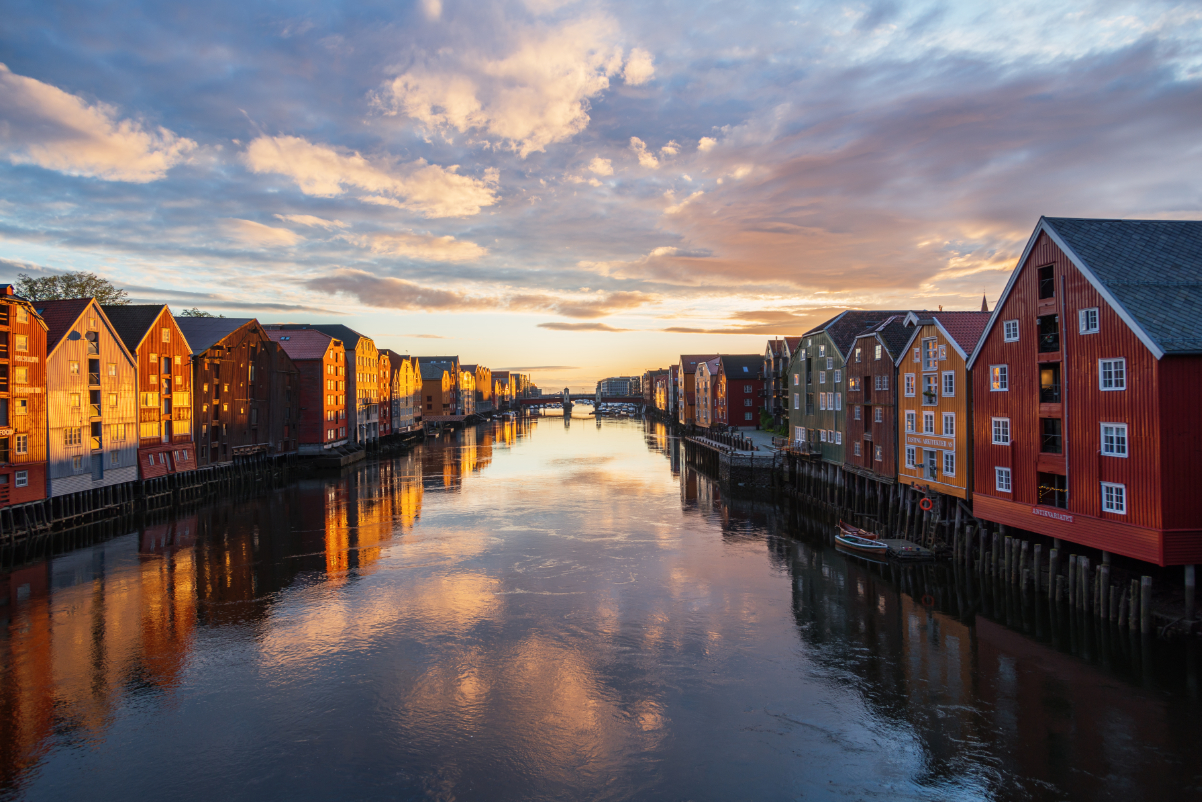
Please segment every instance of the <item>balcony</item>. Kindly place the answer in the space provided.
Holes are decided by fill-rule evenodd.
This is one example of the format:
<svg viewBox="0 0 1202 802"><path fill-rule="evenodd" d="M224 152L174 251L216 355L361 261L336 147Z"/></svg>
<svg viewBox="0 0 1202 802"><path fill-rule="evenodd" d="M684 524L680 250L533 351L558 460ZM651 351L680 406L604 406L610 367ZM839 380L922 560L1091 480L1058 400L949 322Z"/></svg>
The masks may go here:
<svg viewBox="0 0 1202 802"><path fill-rule="evenodd" d="M90 417L97 418L101 417L101 405L98 403L89 405L89 411Z"/></svg>
<svg viewBox="0 0 1202 802"><path fill-rule="evenodd" d="M1060 352L1058 315L1046 315L1037 319L1038 325L1037 349L1040 354Z"/></svg>
<svg viewBox="0 0 1202 802"><path fill-rule="evenodd" d="M101 382L99 373L88 372L88 382L89 386L94 387L100 386Z"/></svg>

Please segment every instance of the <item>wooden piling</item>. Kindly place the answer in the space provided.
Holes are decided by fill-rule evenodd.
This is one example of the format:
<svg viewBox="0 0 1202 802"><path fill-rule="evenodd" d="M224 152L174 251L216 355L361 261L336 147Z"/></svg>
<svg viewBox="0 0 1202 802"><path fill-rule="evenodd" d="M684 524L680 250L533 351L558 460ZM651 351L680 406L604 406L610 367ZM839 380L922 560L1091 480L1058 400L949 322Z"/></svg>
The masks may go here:
<svg viewBox="0 0 1202 802"><path fill-rule="evenodd" d="M1060 563L1060 553L1058 548L1053 547L1050 551L1049 558L1049 577L1048 588L1050 597L1053 592L1056 578L1060 575L1059 571Z"/></svg>
<svg viewBox="0 0 1202 802"><path fill-rule="evenodd" d="M1101 567L1099 572L1100 576L1099 581L1100 587L1098 616L1102 618L1109 617L1113 620L1114 616L1111 615L1110 582L1110 574L1111 568L1109 563L1104 563Z"/></svg>
<svg viewBox="0 0 1202 802"><path fill-rule="evenodd" d="M1063 601L1065 592L1065 577L1058 574L1054 576L1054 582L1049 583L1053 588L1053 600L1057 605Z"/></svg>
<svg viewBox="0 0 1202 802"><path fill-rule="evenodd" d="M1036 593L1042 592L1042 552L1042 544L1036 543L1033 547L1033 566L1034 588Z"/></svg>
<svg viewBox="0 0 1202 802"><path fill-rule="evenodd" d="M1141 630L1142 634L1147 635L1152 634L1153 628L1153 622L1151 598L1152 598L1152 577L1146 575L1141 577L1140 584L1140 610Z"/></svg>

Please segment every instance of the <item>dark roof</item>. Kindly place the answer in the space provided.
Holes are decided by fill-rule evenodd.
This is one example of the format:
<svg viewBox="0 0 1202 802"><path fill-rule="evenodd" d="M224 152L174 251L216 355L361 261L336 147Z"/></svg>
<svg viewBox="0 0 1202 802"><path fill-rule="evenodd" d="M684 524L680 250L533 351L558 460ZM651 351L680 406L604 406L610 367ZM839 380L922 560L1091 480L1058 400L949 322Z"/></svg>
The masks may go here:
<svg viewBox="0 0 1202 802"><path fill-rule="evenodd" d="M71 329L74 324L91 302L92 298L84 298L33 302L36 311L44 320L47 326L47 353L52 352L59 342Z"/></svg>
<svg viewBox="0 0 1202 802"><path fill-rule="evenodd" d="M101 307L129 351L135 353L138 346L164 309L166 305L160 304L132 305L105 305Z"/></svg>
<svg viewBox="0 0 1202 802"><path fill-rule="evenodd" d="M475 373L478 368L478 366L474 364L469 365L461 365L460 367L462 371L468 372Z"/></svg>
<svg viewBox="0 0 1202 802"><path fill-rule="evenodd" d="M348 351L354 351L357 347L359 340L365 336L342 324L304 324L285 323L281 324L268 324L263 327L269 330L284 330L313 329L341 341Z"/></svg>
<svg viewBox="0 0 1202 802"><path fill-rule="evenodd" d="M1071 218L1043 218L1048 225L1071 250L1086 273L1094 276L1118 303L1120 316L1125 311L1152 341L1165 353L1202 353L1202 221L1077 219Z"/></svg>
<svg viewBox="0 0 1202 802"><path fill-rule="evenodd" d="M878 325L893 315L905 315L908 310L846 310L807 332L807 336L825 332L844 357L848 354L857 336L869 328Z"/></svg>
<svg viewBox="0 0 1202 802"><path fill-rule="evenodd" d="M704 361L708 361L714 359L717 355L703 354L705 355L681 355L679 365L683 367L686 372L690 373L694 373L698 364Z"/></svg>
<svg viewBox="0 0 1202 802"><path fill-rule="evenodd" d="M424 364L428 362L431 363L452 364L459 365L459 356L422 356L417 358Z"/></svg>
<svg viewBox="0 0 1202 802"><path fill-rule="evenodd" d="M449 371L444 365L427 363L423 358L420 364L420 374L423 381L428 380L441 380L442 376Z"/></svg>
<svg viewBox="0 0 1202 802"><path fill-rule="evenodd" d="M296 328L298 329L267 329L266 333L273 342L277 342L293 361L323 359L330 345L331 341L337 339L323 332L313 329Z"/></svg>
<svg viewBox="0 0 1202 802"><path fill-rule="evenodd" d="M910 338L915 328L904 325L905 315L893 315L859 335L860 338L875 338L879 337L887 352L891 361L896 361L898 355L905 349Z"/></svg>
<svg viewBox="0 0 1202 802"><path fill-rule="evenodd" d="M942 326L957 343L966 355L972 354L991 317L991 313L976 311L958 312L927 312L922 314L923 319L937 319Z"/></svg>
<svg viewBox="0 0 1202 802"><path fill-rule="evenodd" d="M739 355L723 355L719 357L722 371L728 378L732 376L742 378L757 379L762 377L764 358L762 354L741 354Z"/></svg>
<svg viewBox="0 0 1202 802"><path fill-rule="evenodd" d="M246 325L255 322L255 318L211 318L182 316L175 317L175 321L191 348L194 354L203 353L234 332Z"/></svg>

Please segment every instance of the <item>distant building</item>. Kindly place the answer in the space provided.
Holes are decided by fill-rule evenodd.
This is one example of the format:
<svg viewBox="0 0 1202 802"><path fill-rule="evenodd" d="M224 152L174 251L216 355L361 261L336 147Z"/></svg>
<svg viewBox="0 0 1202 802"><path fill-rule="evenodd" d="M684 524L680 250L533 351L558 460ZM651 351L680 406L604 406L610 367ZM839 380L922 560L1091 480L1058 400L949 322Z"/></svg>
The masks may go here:
<svg viewBox="0 0 1202 802"><path fill-rule="evenodd" d="M426 369L440 368L446 371L450 379L451 387L441 402L435 401L435 407L433 412L429 406L430 398L426 399L427 403L422 407L427 415L455 415L466 414L461 411L462 406L459 397L461 364L458 356L423 356L418 357L422 370L423 383L430 381L428 376L433 374ZM442 411L438 411L439 402L443 407ZM427 390L426 395L432 395Z"/></svg>
<svg viewBox="0 0 1202 802"><path fill-rule="evenodd" d="M338 447L350 444L348 420L346 380L348 365L347 353L342 341L316 329L304 328L266 329L267 336L285 351L300 372L300 419L297 429L299 443L298 449L301 454L319 455Z"/></svg>
<svg viewBox="0 0 1202 802"><path fill-rule="evenodd" d="M677 379L678 422L684 425L694 424L695 420L695 382L698 365L702 362L715 358L717 354L711 355L682 355L678 364Z"/></svg>
<svg viewBox="0 0 1202 802"><path fill-rule="evenodd" d="M603 397L628 397L640 395L640 378L632 376L623 376L619 377L611 377L604 379L597 383L597 392Z"/></svg>
<svg viewBox="0 0 1202 802"><path fill-rule="evenodd" d="M718 358L718 374L715 398L716 402L715 423L742 428L758 428L763 386L763 360L760 354L723 355Z"/></svg>
<svg viewBox="0 0 1202 802"><path fill-rule="evenodd" d="M40 500L47 497L47 325L30 302L16 295L11 284L0 285L0 326L6 327L0 346L0 364L4 372L0 375L0 507Z"/></svg>

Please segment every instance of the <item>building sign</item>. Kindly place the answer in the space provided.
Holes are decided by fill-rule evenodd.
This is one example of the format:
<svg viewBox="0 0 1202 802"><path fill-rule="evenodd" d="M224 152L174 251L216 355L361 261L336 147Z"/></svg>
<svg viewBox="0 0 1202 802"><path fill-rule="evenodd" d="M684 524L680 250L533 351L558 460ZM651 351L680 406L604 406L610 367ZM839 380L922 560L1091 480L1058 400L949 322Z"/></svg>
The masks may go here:
<svg viewBox="0 0 1202 802"><path fill-rule="evenodd" d="M39 357L33 356L16 355L13 359L17 362L33 363L37 363L40 361Z"/></svg>
<svg viewBox="0 0 1202 802"><path fill-rule="evenodd" d="M9 427L0 428L0 437L8 437L14 435L14 429Z"/></svg>
<svg viewBox="0 0 1202 802"><path fill-rule="evenodd" d="M34 386L18 385L13 389L13 393L17 395L40 394L43 392L43 388Z"/></svg>
<svg viewBox="0 0 1202 802"><path fill-rule="evenodd" d="M955 441L953 440L909 434L906 437L906 445L922 446L930 448L948 450L955 450Z"/></svg>
<svg viewBox="0 0 1202 802"><path fill-rule="evenodd" d="M1071 523L1074 521L1073 515L1038 507L1032 507L1032 514L1060 521Z"/></svg>

